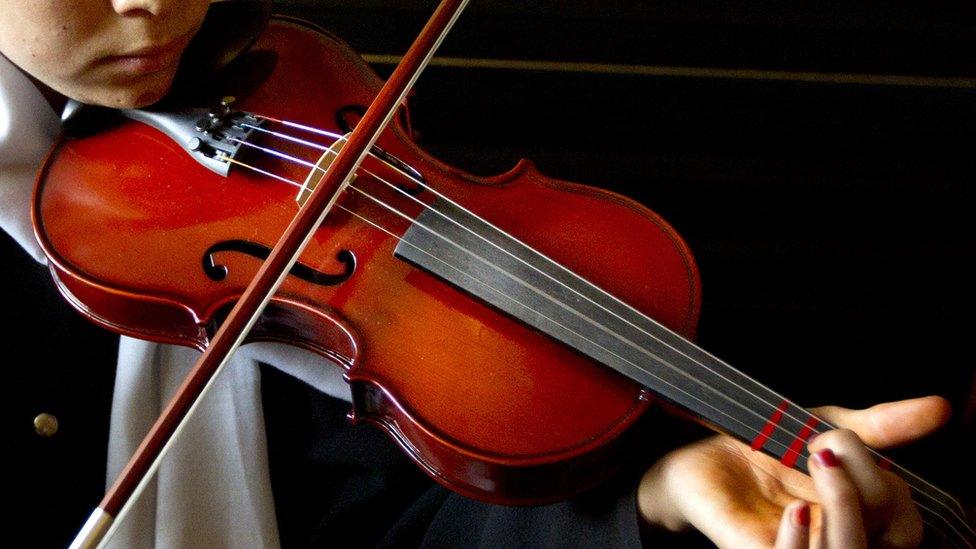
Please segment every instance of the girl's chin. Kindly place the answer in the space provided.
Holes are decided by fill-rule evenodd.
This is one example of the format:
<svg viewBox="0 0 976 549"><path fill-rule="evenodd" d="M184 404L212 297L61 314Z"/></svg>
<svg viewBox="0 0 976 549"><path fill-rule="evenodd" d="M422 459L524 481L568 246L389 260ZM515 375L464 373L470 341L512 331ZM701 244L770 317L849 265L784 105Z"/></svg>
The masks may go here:
<svg viewBox="0 0 976 549"><path fill-rule="evenodd" d="M110 86L91 89L75 94L66 94L87 104L98 105L113 108L134 108L146 106L155 103L164 97L171 86L172 78L167 78L161 81L140 83L135 83L125 86Z"/></svg>
<svg viewBox="0 0 976 549"><path fill-rule="evenodd" d="M155 103L163 98L168 90L168 88L158 89L145 91L138 95L135 100L130 106L132 108L142 107Z"/></svg>

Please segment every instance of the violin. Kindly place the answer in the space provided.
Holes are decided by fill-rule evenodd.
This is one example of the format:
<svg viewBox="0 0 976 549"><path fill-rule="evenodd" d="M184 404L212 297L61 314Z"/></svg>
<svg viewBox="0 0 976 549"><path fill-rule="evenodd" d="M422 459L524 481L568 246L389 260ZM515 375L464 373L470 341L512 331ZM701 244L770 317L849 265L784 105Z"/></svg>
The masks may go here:
<svg viewBox="0 0 976 549"><path fill-rule="evenodd" d="M658 397L799 471L807 471L807 439L833 426L693 343L700 302L699 274L689 249L667 221L637 202L604 190L548 178L524 161L504 175L478 178L435 160L411 140L408 120L402 107L375 143L365 144L361 167L339 188L323 178L344 158L383 84L352 49L323 30L295 19L275 17L247 55L229 69L207 106L118 112L112 122L58 141L39 174L33 207L36 232L59 290L85 317L120 334L209 351L267 257L276 258L276 242L319 195L331 194L328 215L316 222L304 248L241 341L280 341L314 351L341 368L352 389L351 419L383 428L432 479L459 493L496 504L539 504L569 497L611 476L624 453L636 444L633 426ZM879 463L906 480L927 523L959 547L976 547L976 536L958 500L878 454ZM85 128L83 108L69 124Z"/></svg>

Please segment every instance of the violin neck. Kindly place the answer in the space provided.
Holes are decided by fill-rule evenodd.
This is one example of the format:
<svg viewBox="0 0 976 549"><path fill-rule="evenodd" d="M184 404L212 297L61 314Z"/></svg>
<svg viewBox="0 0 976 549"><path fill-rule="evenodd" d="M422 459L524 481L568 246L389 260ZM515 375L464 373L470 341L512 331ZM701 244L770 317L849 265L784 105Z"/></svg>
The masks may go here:
<svg viewBox="0 0 976 549"><path fill-rule="evenodd" d="M403 236L395 251L397 256L449 282L637 382L649 390L697 416L707 425L734 437L800 471L808 472L807 440L815 433L830 430L833 426L648 317L459 206L443 199L421 213ZM961 547L976 547L976 535L966 521L962 507L953 497L879 455L879 464L900 475L910 485L916 502L928 524Z"/></svg>

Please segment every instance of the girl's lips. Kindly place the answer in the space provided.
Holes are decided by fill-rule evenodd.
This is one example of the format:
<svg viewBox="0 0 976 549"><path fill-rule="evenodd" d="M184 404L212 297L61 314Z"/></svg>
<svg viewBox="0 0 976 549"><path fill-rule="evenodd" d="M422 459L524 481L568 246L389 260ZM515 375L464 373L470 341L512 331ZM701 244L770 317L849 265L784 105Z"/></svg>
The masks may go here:
<svg viewBox="0 0 976 549"><path fill-rule="evenodd" d="M125 71L134 75L144 75L158 72L171 66L178 59L178 50L174 50L154 54L144 55L120 56L114 56L107 59L109 64L117 66Z"/></svg>
<svg viewBox="0 0 976 549"><path fill-rule="evenodd" d="M143 48L133 52L122 55L109 56L105 58L105 62L135 76L150 74L161 71L175 64L178 60L190 36L188 35L160 46Z"/></svg>

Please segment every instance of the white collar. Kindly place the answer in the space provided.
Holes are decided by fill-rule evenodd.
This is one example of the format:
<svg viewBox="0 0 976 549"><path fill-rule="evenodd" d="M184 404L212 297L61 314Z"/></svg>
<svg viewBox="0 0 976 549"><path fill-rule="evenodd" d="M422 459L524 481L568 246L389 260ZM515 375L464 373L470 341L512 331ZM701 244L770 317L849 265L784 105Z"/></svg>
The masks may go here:
<svg viewBox="0 0 976 549"><path fill-rule="evenodd" d="M44 257L34 238L30 220L30 205L35 175L59 130L59 118L38 89L16 66L4 57L0 55L0 226L37 260L43 262Z"/></svg>

